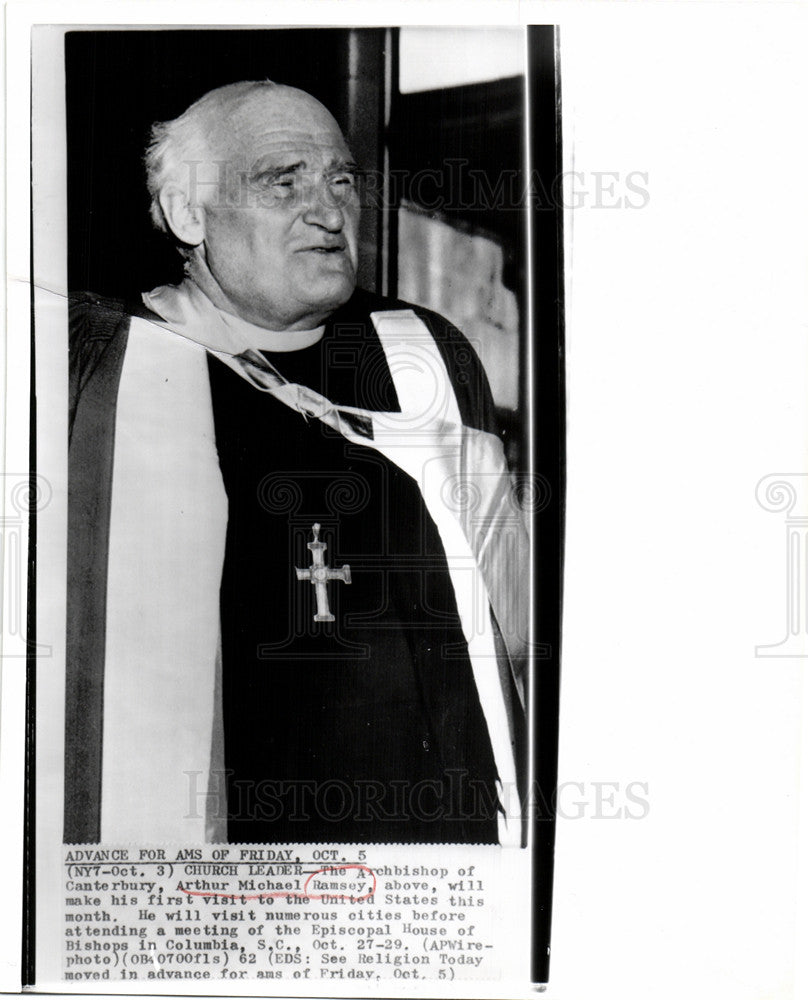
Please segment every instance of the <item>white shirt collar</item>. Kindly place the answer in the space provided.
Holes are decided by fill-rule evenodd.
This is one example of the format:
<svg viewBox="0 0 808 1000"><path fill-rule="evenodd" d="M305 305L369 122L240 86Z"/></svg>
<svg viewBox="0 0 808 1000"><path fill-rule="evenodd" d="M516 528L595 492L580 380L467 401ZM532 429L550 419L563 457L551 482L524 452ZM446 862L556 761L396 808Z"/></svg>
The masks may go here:
<svg viewBox="0 0 808 1000"><path fill-rule="evenodd" d="M307 348L318 342L322 338L325 327L321 326L310 330L282 331L274 331L254 325L243 319L217 308L217 311L228 326L249 342L258 350L280 352L291 352Z"/></svg>

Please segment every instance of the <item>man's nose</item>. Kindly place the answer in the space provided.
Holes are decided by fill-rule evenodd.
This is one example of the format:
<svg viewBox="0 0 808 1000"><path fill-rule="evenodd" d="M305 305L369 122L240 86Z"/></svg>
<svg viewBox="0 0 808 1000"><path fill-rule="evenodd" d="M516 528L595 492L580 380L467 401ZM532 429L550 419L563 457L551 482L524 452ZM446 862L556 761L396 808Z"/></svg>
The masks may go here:
<svg viewBox="0 0 808 1000"><path fill-rule="evenodd" d="M331 232L340 232L344 226L345 217L343 208L327 181L326 183L313 185L308 193L304 210L303 218L306 223L318 226Z"/></svg>

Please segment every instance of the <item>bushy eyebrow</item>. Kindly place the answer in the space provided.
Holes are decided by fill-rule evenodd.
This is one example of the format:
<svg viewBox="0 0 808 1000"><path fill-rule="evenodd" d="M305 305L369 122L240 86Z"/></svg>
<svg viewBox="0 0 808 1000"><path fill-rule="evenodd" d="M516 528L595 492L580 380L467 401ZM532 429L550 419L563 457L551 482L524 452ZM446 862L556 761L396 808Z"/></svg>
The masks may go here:
<svg viewBox="0 0 808 1000"><path fill-rule="evenodd" d="M278 166L266 166L255 170L252 175L252 180L264 179L273 180L289 174L293 174L298 173L304 169L306 165L304 161L297 162Z"/></svg>
<svg viewBox="0 0 808 1000"><path fill-rule="evenodd" d="M355 174L361 173L361 169L358 164L352 161L342 160L332 160L327 169L331 172L343 172Z"/></svg>
<svg viewBox="0 0 808 1000"><path fill-rule="evenodd" d="M254 170L251 180L265 180L272 181L284 176L298 174L308 169L306 161L299 161L289 164L274 166L267 166ZM326 169L330 173L346 172L357 176L361 174L361 169L355 162L341 159L335 159L330 162Z"/></svg>

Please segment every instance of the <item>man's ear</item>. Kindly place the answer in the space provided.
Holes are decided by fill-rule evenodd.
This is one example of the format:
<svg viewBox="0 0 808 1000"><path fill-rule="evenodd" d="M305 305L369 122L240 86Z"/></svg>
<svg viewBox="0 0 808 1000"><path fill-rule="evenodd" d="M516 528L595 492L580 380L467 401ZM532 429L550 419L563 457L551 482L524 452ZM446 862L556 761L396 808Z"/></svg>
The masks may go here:
<svg viewBox="0 0 808 1000"><path fill-rule="evenodd" d="M197 204L192 206L189 202L187 192L177 185L168 184L159 192L159 202L169 228L179 241L189 246L197 246L205 239L204 210Z"/></svg>

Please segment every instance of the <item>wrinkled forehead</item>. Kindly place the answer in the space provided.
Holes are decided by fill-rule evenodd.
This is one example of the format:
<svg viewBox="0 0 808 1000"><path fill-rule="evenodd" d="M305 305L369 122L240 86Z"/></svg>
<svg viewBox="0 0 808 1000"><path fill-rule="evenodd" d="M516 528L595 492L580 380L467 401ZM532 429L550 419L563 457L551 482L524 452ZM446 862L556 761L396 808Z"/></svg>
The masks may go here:
<svg viewBox="0 0 808 1000"><path fill-rule="evenodd" d="M233 107L222 108L210 136L211 144L218 157L247 164L292 153L306 156L314 160L344 158L350 156L347 144L337 123L325 107L309 95L289 88L279 87L258 90L246 96Z"/></svg>

